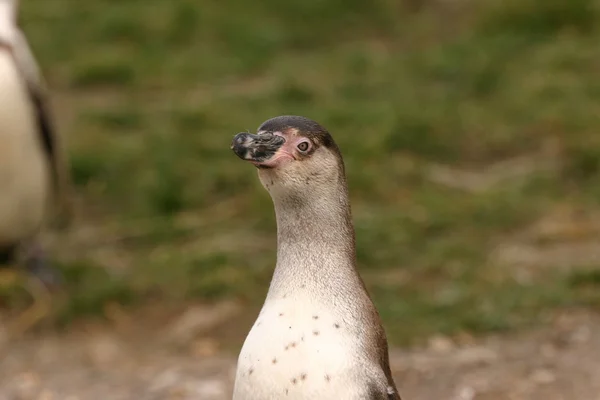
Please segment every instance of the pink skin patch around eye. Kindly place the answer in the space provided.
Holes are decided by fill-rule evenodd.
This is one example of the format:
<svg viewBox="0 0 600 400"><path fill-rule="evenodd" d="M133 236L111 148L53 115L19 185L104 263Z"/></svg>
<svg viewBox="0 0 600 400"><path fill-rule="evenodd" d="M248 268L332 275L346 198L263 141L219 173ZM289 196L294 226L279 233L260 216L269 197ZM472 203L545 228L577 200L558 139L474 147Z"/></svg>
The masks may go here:
<svg viewBox="0 0 600 400"><path fill-rule="evenodd" d="M282 136L287 140L277 151L270 159L262 162L251 162L258 166L262 166L271 168L275 168L280 166L288 162L296 160L297 147L299 143L308 141L305 137L295 137L288 134L284 134L280 132L274 132L274 135ZM309 141L309 145L308 149L309 151L311 145Z"/></svg>

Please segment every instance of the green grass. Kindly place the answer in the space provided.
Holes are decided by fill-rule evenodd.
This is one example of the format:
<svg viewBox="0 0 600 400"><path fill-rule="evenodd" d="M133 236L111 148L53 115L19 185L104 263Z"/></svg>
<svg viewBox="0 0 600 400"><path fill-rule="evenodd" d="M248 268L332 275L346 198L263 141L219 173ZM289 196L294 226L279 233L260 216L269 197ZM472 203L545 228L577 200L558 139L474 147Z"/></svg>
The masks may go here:
<svg viewBox="0 0 600 400"><path fill-rule="evenodd" d="M355 220L360 268L377 302L394 343L412 343L434 333L483 332L518 328L537 322L552 308L576 305L599 306L597 274L546 273L525 286L514 280L515 267L497 264L488 257L498 242L521 231L560 204L600 210L600 143L598 139L600 95L596 69L600 60L597 4L589 0L459 2L468 13L425 2L415 11L395 1L260 1L246 4L230 1L92 0L74 6L67 0L28 0L22 5L22 22L46 76L58 99L56 107L68 140L74 178L83 209L81 224L106 227L92 238L91 248L99 247L113 257L100 257L84 251L77 262L56 260L67 273L71 300L65 313L67 320L101 312L105 304L115 301L132 306L148 301L212 300L237 296L255 306L262 302L274 263L275 227L271 203L250 167L238 161L228 148L234 133L253 129L272 116L291 113L312 117L330 129L345 154ZM551 146L560 167L549 172L533 172L517 182L510 179L481 192L468 192L430 181L425 171L433 162L480 172L494 163L537 153Z"/></svg>

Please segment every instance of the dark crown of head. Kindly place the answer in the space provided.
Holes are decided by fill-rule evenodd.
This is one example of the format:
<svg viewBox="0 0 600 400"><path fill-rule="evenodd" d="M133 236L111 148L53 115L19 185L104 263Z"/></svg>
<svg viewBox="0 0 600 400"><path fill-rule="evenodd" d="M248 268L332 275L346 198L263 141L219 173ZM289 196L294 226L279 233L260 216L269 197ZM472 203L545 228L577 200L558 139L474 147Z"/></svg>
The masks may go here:
<svg viewBox="0 0 600 400"><path fill-rule="evenodd" d="M325 147L332 148L336 147L330 134L325 128L316 122L305 117L299 116L285 115L287 116L279 116L265 121L258 129L258 131L277 132L277 131L282 132L290 128L294 128L307 137L315 140Z"/></svg>

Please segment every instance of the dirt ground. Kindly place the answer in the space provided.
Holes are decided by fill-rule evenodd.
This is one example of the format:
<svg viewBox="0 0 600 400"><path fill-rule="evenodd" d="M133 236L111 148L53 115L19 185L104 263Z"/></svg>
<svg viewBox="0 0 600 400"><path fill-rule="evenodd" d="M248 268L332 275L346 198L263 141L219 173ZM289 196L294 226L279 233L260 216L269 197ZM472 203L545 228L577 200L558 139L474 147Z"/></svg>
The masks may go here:
<svg viewBox="0 0 600 400"><path fill-rule="evenodd" d="M125 328L98 324L77 327L67 332L37 334L18 340L4 343L0 360L0 400L60 399L117 400L193 399L222 400L230 398L235 367L235 354L239 341L228 348L222 342L228 336L215 331L202 333L194 323L194 313L187 311L162 328L146 326L130 320ZM558 313L547 326L516 334L498 335L474 339L469 337L451 339L443 337L429 338L427 347L408 349L391 349L391 359L395 378L404 400L497 400L501 399L530 400L600 400L600 315L585 310L571 310ZM216 315L228 315L232 309L231 305L225 305L220 309L205 312L210 324L214 324ZM198 308L195 315L202 313L203 308Z"/></svg>

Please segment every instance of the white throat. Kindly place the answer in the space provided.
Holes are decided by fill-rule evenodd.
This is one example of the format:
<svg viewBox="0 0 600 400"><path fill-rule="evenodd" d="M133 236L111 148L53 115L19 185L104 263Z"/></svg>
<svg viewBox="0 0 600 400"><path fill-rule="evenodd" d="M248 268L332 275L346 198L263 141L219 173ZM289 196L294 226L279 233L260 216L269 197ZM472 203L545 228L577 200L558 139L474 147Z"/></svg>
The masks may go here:
<svg viewBox="0 0 600 400"><path fill-rule="evenodd" d="M293 197L281 198L273 198L277 223L277 262L267 297L267 302L295 292L302 292L325 304L331 304L336 297L345 298L352 292L362 291L362 283L355 268L354 230L352 224L346 184L341 180L336 184L328 185L304 198Z"/></svg>

